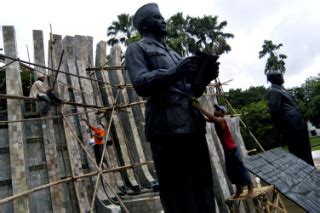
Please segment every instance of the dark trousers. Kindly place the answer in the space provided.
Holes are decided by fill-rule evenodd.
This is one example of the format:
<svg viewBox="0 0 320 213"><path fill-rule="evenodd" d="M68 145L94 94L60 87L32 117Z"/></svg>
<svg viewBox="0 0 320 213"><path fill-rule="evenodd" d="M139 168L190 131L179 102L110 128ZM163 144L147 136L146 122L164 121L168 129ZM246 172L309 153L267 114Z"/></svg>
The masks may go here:
<svg viewBox="0 0 320 213"><path fill-rule="evenodd" d="M52 104L56 105L60 105L62 102L62 101L53 91L49 91L46 93L50 100Z"/></svg>
<svg viewBox="0 0 320 213"><path fill-rule="evenodd" d="M38 98L43 101L44 101L44 106L43 106L41 114L43 115L47 115L49 110L50 104L50 100L48 96L47 95L43 95L39 96L38 94Z"/></svg>
<svg viewBox="0 0 320 213"><path fill-rule="evenodd" d="M159 180L160 196L163 207L166 213L211 213L215 212L215 201L214 197L212 176L208 149L206 139L204 134L200 135L182 135L172 136L165 138L158 138L151 141L151 147L157 175Z"/></svg>
<svg viewBox="0 0 320 213"><path fill-rule="evenodd" d="M236 148L229 150L224 150L225 158L226 172L231 183L240 186L248 186L252 184L252 182L248 171L244 166L240 152L239 148L237 146Z"/></svg>
<svg viewBox="0 0 320 213"><path fill-rule="evenodd" d="M102 156L103 152L104 144L95 144L94 147L94 152L97 165L99 166ZM103 156L103 162L107 164L107 162Z"/></svg>
<svg viewBox="0 0 320 213"><path fill-rule="evenodd" d="M299 158L303 160L312 166L314 166L311 150L309 138L307 128L305 128L301 130L291 131L284 134L285 138L287 141L288 148L289 152L293 154Z"/></svg>
<svg viewBox="0 0 320 213"><path fill-rule="evenodd" d="M51 92L46 92L46 94L40 96L39 94L38 97L39 99L44 101L45 103L41 114L43 115L47 115L49 110L50 104L59 105L63 102L62 101L55 93Z"/></svg>

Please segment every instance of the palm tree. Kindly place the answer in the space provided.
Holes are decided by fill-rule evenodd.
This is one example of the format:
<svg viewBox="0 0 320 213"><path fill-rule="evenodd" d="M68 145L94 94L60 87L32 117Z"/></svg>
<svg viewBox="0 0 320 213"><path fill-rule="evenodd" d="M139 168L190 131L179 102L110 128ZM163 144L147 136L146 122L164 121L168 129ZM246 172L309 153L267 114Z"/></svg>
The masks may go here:
<svg viewBox="0 0 320 213"><path fill-rule="evenodd" d="M190 49L192 52L197 50L201 50L205 52L217 55L220 55L231 50L231 46L227 43L226 39L235 37L230 33L226 33L222 32L223 28L227 26L227 21L218 22L218 16L205 16L201 18L187 17L187 27L186 31L191 39L195 43L194 49Z"/></svg>
<svg viewBox="0 0 320 213"><path fill-rule="evenodd" d="M262 50L259 53L259 57L260 59L267 55L269 56L267 60L264 72L266 74L272 71L277 71L281 73L285 73L286 70L285 65L284 59L285 59L288 57L284 54L277 54L277 52L283 45L282 43L278 44L272 44L274 43L270 40L265 40L262 46Z"/></svg>
<svg viewBox="0 0 320 213"><path fill-rule="evenodd" d="M108 45L113 46L117 44L121 44L127 46L128 42L132 42L132 39L137 40L137 31L133 26L132 21L133 17L131 15L127 14L121 14L117 16L118 20L112 22L111 26L109 26L107 31L107 36L111 38L107 41Z"/></svg>

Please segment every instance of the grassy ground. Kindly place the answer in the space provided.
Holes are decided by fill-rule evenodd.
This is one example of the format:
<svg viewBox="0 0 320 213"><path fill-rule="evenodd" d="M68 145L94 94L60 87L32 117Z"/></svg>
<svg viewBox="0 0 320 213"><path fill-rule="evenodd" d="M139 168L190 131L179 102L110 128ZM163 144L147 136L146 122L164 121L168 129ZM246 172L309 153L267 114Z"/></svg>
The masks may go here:
<svg viewBox="0 0 320 213"><path fill-rule="evenodd" d="M316 136L314 137L310 137L310 143L312 151L319 150L320 150L320 136ZM282 148L286 150L288 150L287 146L283 146Z"/></svg>
<svg viewBox="0 0 320 213"><path fill-rule="evenodd" d="M320 150L320 136L315 136L317 137L312 137L310 138L310 142L312 150L312 151L316 150Z"/></svg>

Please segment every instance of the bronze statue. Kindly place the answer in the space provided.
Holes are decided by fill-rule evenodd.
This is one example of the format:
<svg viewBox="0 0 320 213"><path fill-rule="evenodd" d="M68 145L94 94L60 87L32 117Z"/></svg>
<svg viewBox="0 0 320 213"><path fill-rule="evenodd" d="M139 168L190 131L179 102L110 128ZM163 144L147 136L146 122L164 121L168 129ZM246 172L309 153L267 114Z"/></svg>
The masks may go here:
<svg viewBox="0 0 320 213"><path fill-rule="evenodd" d="M311 152L310 144L307 127L304 117L293 96L282 86L284 82L283 75L278 72L271 72L267 74L267 80L272 83L268 96L269 102L269 106L271 117L276 127L283 136L286 142L290 153L295 155L311 165L314 166L314 164Z"/></svg>
<svg viewBox="0 0 320 213"><path fill-rule="evenodd" d="M195 92L192 87L191 82L186 80L188 76L198 73L202 57L194 56L183 59L173 50L163 42L166 35L166 24L156 3L149 3L139 8L133 17L133 23L142 36L141 40L130 45L126 51L126 64L132 84L139 95L147 98L146 109L146 121L145 128L147 140L150 142L157 175L159 182L160 197L165 212L172 213L215 212L215 205L212 176L208 149L205 134L205 121L202 114L192 106L191 97L201 95L201 90ZM215 64L216 72L209 77L216 77L218 73L218 64Z"/></svg>

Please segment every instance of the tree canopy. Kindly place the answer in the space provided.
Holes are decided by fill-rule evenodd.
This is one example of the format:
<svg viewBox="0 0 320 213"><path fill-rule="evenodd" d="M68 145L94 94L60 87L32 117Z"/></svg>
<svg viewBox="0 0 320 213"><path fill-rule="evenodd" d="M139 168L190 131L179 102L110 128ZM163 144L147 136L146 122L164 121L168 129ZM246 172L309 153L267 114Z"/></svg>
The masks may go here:
<svg viewBox="0 0 320 213"><path fill-rule="evenodd" d="M166 38L167 44L183 56L187 56L190 54L194 54L198 49L208 53L219 55L229 52L231 49L230 45L227 43L227 39L233 38L233 34L223 32L223 30L227 25L227 21L218 22L218 16L214 16L192 17L188 16L185 18L182 13L177 13L169 18L166 22L167 24L167 30L168 34ZM133 27L132 20L132 16L128 14L121 14L117 16L117 20L112 22L111 26L108 27L107 37L109 38L107 42L109 46L113 46L119 44L125 46L132 42L139 40L140 38L139 32Z"/></svg>
<svg viewBox="0 0 320 213"><path fill-rule="evenodd" d="M308 78L302 86L293 88L290 91L292 92L296 99L301 109L304 114L306 119L310 121L314 126L320 127L320 76L318 73L318 76Z"/></svg>
<svg viewBox="0 0 320 213"><path fill-rule="evenodd" d="M260 59L268 55L267 61L265 67L265 71L264 69L265 74L272 71L277 71L281 73L285 73L286 69L284 60L288 57L284 54L281 54L277 52L283 45L282 43L278 44L272 44L274 43L270 40L265 40L262 46L262 50L259 53L259 57Z"/></svg>

